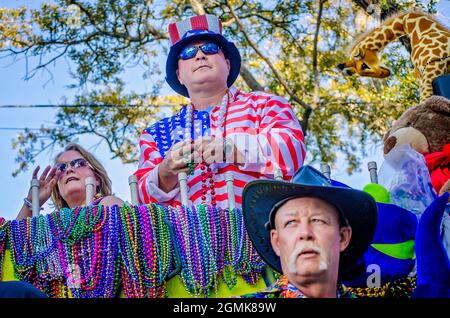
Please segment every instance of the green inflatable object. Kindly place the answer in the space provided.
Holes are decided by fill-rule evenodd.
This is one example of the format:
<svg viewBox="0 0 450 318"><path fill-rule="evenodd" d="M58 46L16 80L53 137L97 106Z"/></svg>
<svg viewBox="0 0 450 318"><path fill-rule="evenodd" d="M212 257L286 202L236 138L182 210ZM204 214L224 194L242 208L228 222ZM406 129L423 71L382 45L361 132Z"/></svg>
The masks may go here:
<svg viewBox="0 0 450 318"><path fill-rule="evenodd" d="M363 189L363 191L369 194L374 198L376 202L388 204L390 203L390 195L389 193L385 188L378 184L372 183L368 183Z"/></svg>
<svg viewBox="0 0 450 318"><path fill-rule="evenodd" d="M415 258L414 247L414 240L411 240L400 243L392 244L371 244L372 247L377 250L381 252L394 258L401 259L413 259Z"/></svg>

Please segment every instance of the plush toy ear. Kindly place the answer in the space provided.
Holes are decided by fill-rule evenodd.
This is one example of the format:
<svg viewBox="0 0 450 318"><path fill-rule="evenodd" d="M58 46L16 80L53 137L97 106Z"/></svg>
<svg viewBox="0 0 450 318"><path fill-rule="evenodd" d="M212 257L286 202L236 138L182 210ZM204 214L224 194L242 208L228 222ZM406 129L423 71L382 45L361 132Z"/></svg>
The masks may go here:
<svg viewBox="0 0 450 318"><path fill-rule="evenodd" d="M426 107L436 112L442 113L445 114L450 115L450 100L444 97L440 96L430 96L425 102Z"/></svg>
<svg viewBox="0 0 450 318"><path fill-rule="evenodd" d="M386 132L383 137L383 142L387 140L386 139L390 136L390 131L391 133L392 128L389 128Z"/></svg>

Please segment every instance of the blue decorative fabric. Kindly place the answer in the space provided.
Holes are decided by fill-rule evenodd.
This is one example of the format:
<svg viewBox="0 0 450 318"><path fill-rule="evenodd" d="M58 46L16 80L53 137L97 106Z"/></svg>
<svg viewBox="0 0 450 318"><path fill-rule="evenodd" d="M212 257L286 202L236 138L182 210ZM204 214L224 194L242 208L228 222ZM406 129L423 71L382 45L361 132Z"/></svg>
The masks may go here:
<svg viewBox="0 0 450 318"><path fill-rule="evenodd" d="M45 294L32 285L25 282L15 281L11 281L7 282L0 282L0 298L49 298Z"/></svg>
<svg viewBox="0 0 450 318"><path fill-rule="evenodd" d="M367 266L374 264L380 267L380 275L381 285L409 275L414 267L415 261L413 258L407 259L402 259L385 254L372 247L372 244L397 244L409 241L414 240L417 227L417 217L411 212L395 205L389 204L377 203L378 212L377 227L371 244L361 260L360 267L361 271L351 278L344 281L345 285L351 287L367 287L367 278L374 272L367 270Z"/></svg>
<svg viewBox="0 0 450 318"><path fill-rule="evenodd" d="M450 297L450 262L444 249L440 235L440 227L447 200L450 194L446 193L438 198L425 210L420 219L416 235L417 276L417 289L412 297Z"/></svg>
<svg viewBox="0 0 450 318"><path fill-rule="evenodd" d="M172 145L184 140L184 130L186 126L186 107L182 107L180 111L176 115L162 119L145 130L149 133L157 144L162 157L164 157L166 152L169 150ZM192 125L191 133L191 137L194 141L197 137L209 134L211 126L209 113L206 111L201 111L193 110L194 118L194 125Z"/></svg>

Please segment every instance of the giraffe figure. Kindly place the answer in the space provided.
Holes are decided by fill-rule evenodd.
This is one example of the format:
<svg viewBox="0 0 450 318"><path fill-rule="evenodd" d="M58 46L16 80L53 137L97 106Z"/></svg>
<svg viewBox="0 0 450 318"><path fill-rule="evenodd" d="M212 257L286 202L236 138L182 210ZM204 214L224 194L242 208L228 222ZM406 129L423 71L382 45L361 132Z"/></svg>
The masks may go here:
<svg viewBox="0 0 450 318"><path fill-rule="evenodd" d="M411 59L414 66L416 79L418 78L420 85L421 102L433 94L432 81L438 76L450 73L450 31L441 24L433 17L425 13L418 11L413 11L399 14L388 19L383 24L359 37L350 48L351 55L349 60L338 65L345 75L350 75L357 74L361 76L380 78L384 78L390 76L390 70L383 66L379 62L378 53L383 50L386 45L402 36L407 35L411 41Z"/></svg>

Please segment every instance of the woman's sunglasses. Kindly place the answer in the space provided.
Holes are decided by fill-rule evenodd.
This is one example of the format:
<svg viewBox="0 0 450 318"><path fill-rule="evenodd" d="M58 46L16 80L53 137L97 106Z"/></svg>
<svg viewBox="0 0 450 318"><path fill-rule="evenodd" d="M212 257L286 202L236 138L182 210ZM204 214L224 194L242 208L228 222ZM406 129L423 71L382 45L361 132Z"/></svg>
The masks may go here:
<svg viewBox="0 0 450 318"><path fill-rule="evenodd" d="M197 46L188 46L183 49L178 57L184 60L187 60L195 57L199 48L204 54L209 55L216 54L220 51L220 47L217 43L210 42Z"/></svg>
<svg viewBox="0 0 450 318"><path fill-rule="evenodd" d="M77 158L79 159L75 159L69 162L64 163L60 163L56 164L57 171L58 170L62 172L65 172L68 166L70 165L71 168L76 169L83 167L91 167L89 163L83 158Z"/></svg>

